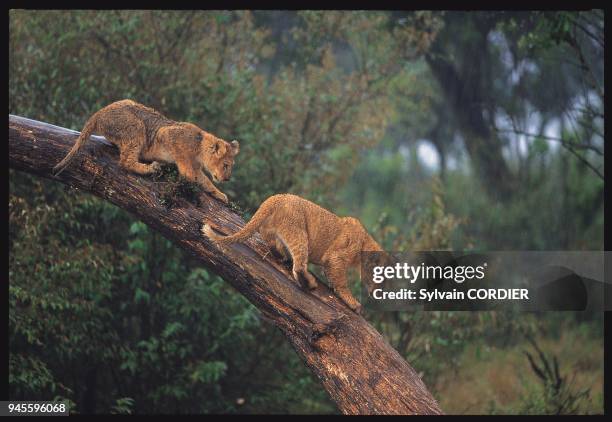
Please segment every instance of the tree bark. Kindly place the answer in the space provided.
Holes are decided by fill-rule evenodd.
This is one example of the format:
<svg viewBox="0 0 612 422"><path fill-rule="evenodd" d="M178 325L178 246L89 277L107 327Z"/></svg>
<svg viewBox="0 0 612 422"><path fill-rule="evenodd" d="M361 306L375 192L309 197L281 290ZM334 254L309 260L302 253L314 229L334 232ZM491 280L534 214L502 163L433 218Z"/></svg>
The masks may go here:
<svg viewBox="0 0 612 422"><path fill-rule="evenodd" d="M316 290L308 292L293 281L289 271L275 260L259 236L255 235L246 242L220 250L199 232L203 223L208 223L226 233L232 233L244 226L244 220L219 201L203 194L198 207L183 198L177 198L169 204L163 200L162 182L130 173L118 165L118 150L102 137L93 136L69 166L58 176L53 176L51 169L70 150L79 132L9 114L9 147L10 167L64 183L91 193L126 210L199 259L209 269L222 277L259 309L264 317L275 324L286 336L300 357L316 376L344 414L441 414L441 409L413 368L400 356L368 322L350 310L321 282Z"/></svg>

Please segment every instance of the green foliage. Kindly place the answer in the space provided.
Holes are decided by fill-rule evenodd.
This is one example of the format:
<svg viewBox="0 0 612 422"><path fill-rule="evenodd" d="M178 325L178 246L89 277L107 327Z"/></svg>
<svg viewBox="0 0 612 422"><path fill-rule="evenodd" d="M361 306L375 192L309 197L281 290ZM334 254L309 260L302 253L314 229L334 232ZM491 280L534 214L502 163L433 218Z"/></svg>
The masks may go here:
<svg viewBox="0 0 612 422"><path fill-rule="evenodd" d="M113 219L98 218L100 214L115 208L86 195L75 194L52 183L19 174L12 174L9 207L12 232L11 239L9 303L11 398L41 399L56 395L72 399L76 411L121 413L157 411L198 413L240 411L235 395L245 399L244 407L254 412L290 408L291 402L277 403L269 399L288 377L314 392L320 404L328 401L277 331L262 325L255 309L223 281L191 263L180 251L140 222L135 222L123 212L115 213ZM290 375L275 370L283 367L265 359L272 351L292 366ZM260 393L258 382L243 380L250 377L271 381L279 378L279 385ZM38 194L24 198L17 195L23 182L26 178ZM91 390L98 391L95 407L87 408L83 401ZM77 242L72 245L56 238L56 232ZM57 201L45 202L42 197L53 193ZM94 382L88 374L97 371Z"/></svg>
<svg viewBox="0 0 612 422"><path fill-rule="evenodd" d="M416 31L395 42L386 29L386 14L377 14L375 20L368 14L302 12L298 16L300 24L291 33L300 45L299 56L305 67L298 67L295 62L285 64L270 78L258 71L258 66L273 56L275 48L266 29L255 26L253 14L248 12L211 12L207 13L142 11L126 12L11 11L10 111L79 130L88 115L114 100L130 98L155 107L171 117L193 122L223 138L240 140L242 146L234 177L225 189L230 197L240 197L243 204L252 209L270 194L286 191L309 194L314 198L322 198L329 189L347 177L335 164L333 151L343 144L345 161L355 162L359 151L374 144L384 131L388 106L384 96L385 88L401 70L399 53L417 41ZM332 51L332 41L347 43L355 60L368 60L351 71L337 64Z"/></svg>
<svg viewBox="0 0 612 422"><path fill-rule="evenodd" d="M127 397L116 399L116 404L112 407L110 413L113 414L132 414L133 399Z"/></svg>
<svg viewBox="0 0 612 422"><path fill-rule="evenodd" d="M589 398L590 389L586 389L575 391L572 385L574 380L560 374L559 363L556 355L548 356L542 351L534 340L529 338L531 344L537 353L537 358L527 351L524 352L529 361L531 368L541 382L543 391L538 395L529 395L525 400L524 409L524 413L540 413L560 415L561 414L574 414L578 413L583 401Z"/></svg>
<svg viewBox="0 0 612 422"><path fill-rule="evenodd" d="M474 185L471 176L455 172L452 178L448 178L444 188L448 208L458 215L464 217L467 223L459 227L454 239L457 248L464 248L478 239L477 247L485 249L546 250L562 249L577 250L596 250L603 246L603 218L602 209L603 181L585 170L581 163L557 155L549 165L548 171L549 177L544 178L540 172L541 168L535 171L531 180L526 181L524 187L509 204L491 201L486 192ZM469 201L466 199L465 192L470 192Z"/></svg>
<svg viewBox="0 0 612 422"><path fill-rule="evenodd" d="M161 237L117 208L91 197L29 176L11 172L10 221L10 280L11 398L36 399L57 393L72 400L79 412L331 412L335 408L277 331L262 324L254 308L219 279L209 274ZM266 28L257 26L252 12L73 11L10 11L10 112L79 130L90 113L117 99L133 98L179 120L192 121L216 135L242 142L233 180L222 189L238 202L231 207L246 214L272 193L291 191L321 199L348 176L338 162L355 161L359 151L380 139L388 111L384 94L387 83L400 70L397 52L408 44L395 42L386 31L386 15L300 13L292 34L301 46L294 54L304 66L286 62L273 74L261 73L260 65L275 59L275 44ZM153 178L159 184L168 207L178 198L194 200L200 191L180 178L171 165ZM352 69L338 65L332 51L332 42L347 42L356 57L369 57L362 67Z"/></svg>

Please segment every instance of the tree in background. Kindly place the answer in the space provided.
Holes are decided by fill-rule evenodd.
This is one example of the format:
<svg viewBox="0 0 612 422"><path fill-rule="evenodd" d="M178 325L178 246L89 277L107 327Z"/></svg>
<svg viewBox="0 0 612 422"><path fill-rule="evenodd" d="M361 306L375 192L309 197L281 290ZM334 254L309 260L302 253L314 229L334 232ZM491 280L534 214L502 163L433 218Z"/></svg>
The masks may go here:
<svg viewBox="0 0 612 422"><path fill-rule="evenodd" d="M384 155L387 164L371 169L367 157L356 171L355 181L364 178L381 179L378 186L367 193L357 182L350 187L351 195L375 197L384 204L384 210L400 231L409 231L407 215L432 197L423 193L433 170L442 178L449 212L466 220L453 237L452 247L464 249L470 245L492 249L603 249L603 15L601 11L583 12L442 12L443 26L422 59L410 65L412 71L395 80L392 100L397 116L388 127L385 140L379 144L376 156ZM419 154L423 146L433 146L434 166L424 165ZM394 11L392 21L400 26L407 13ZM366 210L366 220L372 224L379 217ZM348 198L349 204L360 204ZM465 192L471 193L467 202Z"/></svg>

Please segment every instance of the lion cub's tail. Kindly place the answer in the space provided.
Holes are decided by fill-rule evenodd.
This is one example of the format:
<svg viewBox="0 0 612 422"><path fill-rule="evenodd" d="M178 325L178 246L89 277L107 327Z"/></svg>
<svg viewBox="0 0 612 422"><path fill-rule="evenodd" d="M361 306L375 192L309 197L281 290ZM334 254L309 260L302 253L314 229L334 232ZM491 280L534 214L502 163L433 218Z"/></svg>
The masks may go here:
<svg viewBox="0 0 612 422"><path fill-rule="evenodd" d="M82 131L71 150L69 152L53 169L53 173L57 176L64 170L96 129L96 114L94 114L86 123Z"/></svg>
<svg viewBox="0 0 612 422"><path fill-rule="evenodd" d="M225 245L244 240L251 236L257 230L271 213L273 209L273 201L265 200L256 212L246 225L239 231L233 234L234 235L224 236L220 235L214 232L210 225L206 224L202 227L202 232L209 238L217 243L223 244Z"/></svg>

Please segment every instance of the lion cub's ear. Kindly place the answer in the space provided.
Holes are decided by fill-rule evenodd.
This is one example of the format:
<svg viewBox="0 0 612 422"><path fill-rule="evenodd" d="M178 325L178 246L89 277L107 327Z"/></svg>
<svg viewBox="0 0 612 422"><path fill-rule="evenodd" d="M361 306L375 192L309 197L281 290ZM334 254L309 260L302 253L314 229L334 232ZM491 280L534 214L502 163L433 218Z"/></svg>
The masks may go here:
<svg viewBox="0 0 612 422"><path fill-rule="evenodd" d="M237 140L233 140L231 143L232 153L234 156L238 154L240 150L240 146L238 141Z"/></svg>

